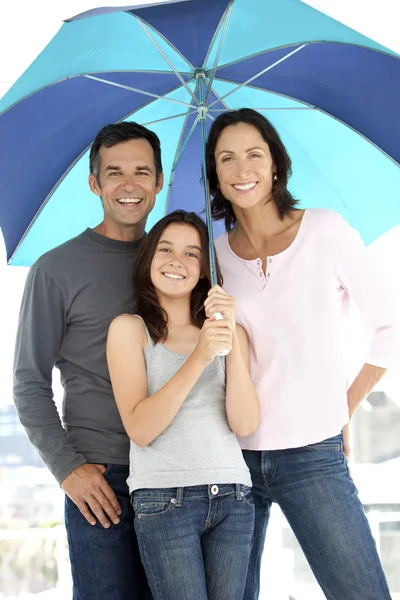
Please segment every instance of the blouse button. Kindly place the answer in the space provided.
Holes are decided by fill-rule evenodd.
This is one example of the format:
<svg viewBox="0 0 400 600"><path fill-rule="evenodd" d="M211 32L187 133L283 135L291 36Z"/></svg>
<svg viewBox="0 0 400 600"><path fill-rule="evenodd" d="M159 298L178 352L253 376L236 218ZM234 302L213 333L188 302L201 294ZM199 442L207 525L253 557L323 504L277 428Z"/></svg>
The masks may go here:
<svg viewBox="0 0 400 600"><path fill-rule="evenodd" d="M262 272L261 273L260 271L259 276L262 277Z"/></svg>
<svg viewBox="0 0 400 600"><path fill-rule="evenodd" d="M269 257L269 263L273 262L272 261L271 257L270 259Z"/></svg>
<svg viewBox="0 0 400 600"><path fill-rule="evenodd" d="M268 271L267 276L268 277L270 277L270 273Z"/></svg>

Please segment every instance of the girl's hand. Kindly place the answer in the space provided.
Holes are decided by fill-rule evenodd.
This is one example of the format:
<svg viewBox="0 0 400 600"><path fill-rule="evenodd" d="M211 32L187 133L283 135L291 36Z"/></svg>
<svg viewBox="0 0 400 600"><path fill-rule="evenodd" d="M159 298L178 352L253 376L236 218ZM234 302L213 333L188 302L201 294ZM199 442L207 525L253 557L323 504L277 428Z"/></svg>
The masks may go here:
<svg viewBox="0 0 400 600"><path fill-rule="evenodd" d="M211 317L206 319L200 332L199 340L193 354L202 364L207 365L211 363L218 352L226 349L230 351L232 347L232 336L233 330L230 322L228 319L216 320L215 317Z"/></svg>
<svg viewBox="0 0 400 600"><path fill-rule="evenodd" d="M218 312L222 314L225 320L229 321L231 329L234 332L236 325L236 298L229 296L219 285L215 285L209 292L206 300L204 304L205 308L206 316L210 317Z"/></svg>

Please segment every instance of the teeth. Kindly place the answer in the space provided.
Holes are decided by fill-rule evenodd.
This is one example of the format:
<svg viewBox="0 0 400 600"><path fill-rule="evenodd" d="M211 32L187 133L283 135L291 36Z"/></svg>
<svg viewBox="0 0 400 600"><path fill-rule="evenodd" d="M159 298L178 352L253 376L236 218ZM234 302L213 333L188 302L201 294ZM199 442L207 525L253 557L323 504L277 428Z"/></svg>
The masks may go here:
<svg viewBox="0 0 400 600"><path fill-rule="evenodd" d="M124 204L135 204L139 203L142 199L140 198L122 198L118 199L118 202Z"/></svg>
<svg viewBox="0 0 400 600"><path fill-rule="evenodd" d="M241 184L237 184L233 186L235 189L242 190L248 190L254 188L256 184L257 183L254 182L246 184L239 185Z"/></svg>
<svg viewBox="0 0 400 600"><path fill-rule="evenodd" d="M163 273L163 274L165 277L177 280L183 280L185 278L184 276L172 273Z"/></svg>

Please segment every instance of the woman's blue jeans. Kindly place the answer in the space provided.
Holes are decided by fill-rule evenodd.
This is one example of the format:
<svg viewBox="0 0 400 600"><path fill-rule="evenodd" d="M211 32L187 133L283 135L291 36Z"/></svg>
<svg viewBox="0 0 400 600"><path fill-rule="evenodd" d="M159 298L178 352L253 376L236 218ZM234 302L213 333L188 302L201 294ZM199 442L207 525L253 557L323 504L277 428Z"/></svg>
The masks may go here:
<svg viewBox="0 0 400 600"><path fill-rule="evenodd" d="M315 444L299 448L274 451L243 451L244 457L250 469L253 483L252 493L255 506L255 524L254 543L251 555L244 600L255 600L259 597L260 567L271 503L276 502L280 507L300 544L303 551L319 584L328 600L390 600L388 585L379 559L372 534L355 486L349 474L347 463L343 450L342 434ZM268 596L264 596L263 600L268 600Z"/></svg>
<svg viewBox="0 0 400 600"><path fill-rule="evenodd" d="M243 600L244 591L254 530L254 507L250 488L241 485L217 484L170 489L144 489L135 491L131 497L135 512L135 526L140 552L154 600Z"/></svg>

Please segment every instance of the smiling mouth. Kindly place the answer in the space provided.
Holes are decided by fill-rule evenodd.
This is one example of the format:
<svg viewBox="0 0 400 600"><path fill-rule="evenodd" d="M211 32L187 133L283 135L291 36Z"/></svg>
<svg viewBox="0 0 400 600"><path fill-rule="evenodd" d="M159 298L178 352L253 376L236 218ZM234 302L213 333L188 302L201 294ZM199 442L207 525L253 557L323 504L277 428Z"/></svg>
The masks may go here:
<svg viewBox="0 0 400 600"><path fill-rule="evenodd" d="M182 275L168 272L164 272L163 275L165 277L171 280L180 281L181 281L187 278L186 277Z"/></svg>
<svg viewBox="0 0 400 600"><path fill-rule="evenodd" d="M127 206L133 206L137 205L141 203L143 199L141 198L121 198L116 201L119 203L119 204Z"/></svg>
<svg viewBox="0 0 400 600"><path fill-rule="evenodd" d="M238 190L239 191L247 191L251 190L255 188L257 184L257 182L248 182L250 183L242 184L233 184L234 189Z"/></svg>

